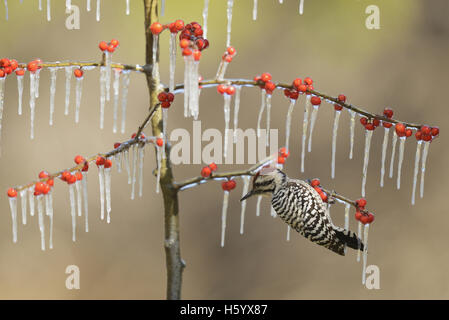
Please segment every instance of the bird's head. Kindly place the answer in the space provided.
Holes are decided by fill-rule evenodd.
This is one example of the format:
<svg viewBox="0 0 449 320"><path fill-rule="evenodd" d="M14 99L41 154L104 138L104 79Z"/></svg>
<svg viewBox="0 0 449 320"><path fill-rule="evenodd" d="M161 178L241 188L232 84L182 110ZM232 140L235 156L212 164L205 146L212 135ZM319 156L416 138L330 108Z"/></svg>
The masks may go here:
<svg viewBox="0 0 449 320"><path fill-rule="evenodd" d="M269 196L273 194L279 186L281 186L286 180L286 175L281 170L271 167L264 167L253 177L252 184L252 190L242 197L240 201L246 200L248 198L254 195Z"/></svg>

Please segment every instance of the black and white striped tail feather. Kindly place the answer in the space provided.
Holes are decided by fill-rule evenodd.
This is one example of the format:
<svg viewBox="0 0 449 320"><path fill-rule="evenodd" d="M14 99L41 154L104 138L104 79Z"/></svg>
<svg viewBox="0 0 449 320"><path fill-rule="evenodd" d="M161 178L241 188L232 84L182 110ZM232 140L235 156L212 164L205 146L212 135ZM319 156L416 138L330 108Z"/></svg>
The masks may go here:
<svg viewBox="0 0 449 320"><path fill-rule="evenodd" d="M334 230L336 235L336 237L338 240L335 244L331 250L341 255L345 255L344 249L345 245L353 249L363 251L364 249L364 245L362 242L355 233L349 230L347 230L343 228L334 226Z"/></svg>

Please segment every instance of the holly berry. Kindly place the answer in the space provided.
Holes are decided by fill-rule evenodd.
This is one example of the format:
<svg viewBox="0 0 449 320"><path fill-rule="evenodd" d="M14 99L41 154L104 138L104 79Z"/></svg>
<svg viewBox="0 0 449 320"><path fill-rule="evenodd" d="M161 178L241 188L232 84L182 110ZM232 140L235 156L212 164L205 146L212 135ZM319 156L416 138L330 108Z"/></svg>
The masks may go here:
<svg viewBox="0 0 449 320"><path fill-rule="evenodd" d="M208 166L204 167L203 167L201 171L201 176L205 178L209 177L210 176L212 171L210 167Z"/></svg>
<svg viewBox="0 0 449 320"><path fill-rule="evenodd" d="M85 160L86 159L82 156L80 155L76 155L78 156L75 156L74 161L76 164L80 164L84 162Z"/></svg>
<svg viewBox="0 0 449 320"><path fill-rule="evenodd" d="M68 171L66 169L61 175L61 180L66 181L67 181L68 177L72 174Z"/></svg>
<svg viewBox="0 0 449 320"><path fill-rule="evenodd" d="M337 97L338 101L339 101L344 103L346 100L346 96L342 94L338 95L338 99Z"/></svg>
<svg viewBox="0 0 449 320"><path fill-rule="evenodd" d="M235 180L230 180L222 182L222 189L225 191L229 191L233 190L236 186L236 184Z"/></svg>
<svg viewBox="0 0 449 320"><path fill-rule="evenodd" d="M118 148L121 144L122 143L117 142L115 143L114 144L114 149Z"/></svg>
<svg viewBox="0 0 449 320"><path fill-rule="evenodd" d="M218 93L223 94L226 92L226 86L223 84L221 84L217 86L217 89Z"/></svg>
<svg viewBox="0 0 449 320"><path fill-rule="evenodd" d="M406 129L405 125L401 123L397 123L395 127L396 132L399 137L405 136L406 130Z"/></svg>
<svg viewBox="0 0 449 320"><path fill-rule="evenodd" d="M307 89L307 85L303 84L302 84L298 86L298 91L302 93L306 93Z"/></svg>
<svg viewBox="0 0 449 320"><path fill-rule="evenodd" d="M27 68L30 72L34 72L37 71L38 67L38 63L36 61L32 61L28 63Z"/></svg>
<svg viewBox="0 0 449 320"><path fill-rule="evenodd" d="M173 93L169 92L168 94L167 92L167 100L168 102L172 102L174 101L174 97L175 97Z"/></svg>
<svg viewBox="0 0 449 320"><path fill-rule="evenodd" d="M431 135L434 136L438 136L439 134L439 128L437 127L433 127L431 130Z"/></svg>
<svg viewBox="0 0 449 320"><path fill-rule="evenodd" d="M168 97L166 92L160 92L158 95L158 100L162 102L167 100L167 96Z"/></svg>
<svg viewBox="0 0 449 320"><path fill-rule="evenodd" d="M47 182L48 185L52 187L53 185L54 187L54 180L52 179L48 179Z"/></svg>
<svg viewBox="0 0 449 320"><path fill-rule="evenodd" d="M364 126L368 123L368 119L365 117L361 117L360 119L360 123Z"/></svg>
<svg viewBox="0 0 449 320"><path fill-rule="evenodd" d="M279 153L282 157L287 158L289 156L290 152L284 147L282 147L279 152Z"/></svg>
<svg viewBox="0 0 449 320"><path fill-rule="evenodd" d="M161 138L157 138L156 140L156 144L157 146L162 147L164 143L163 144L163 139Z"/></svg>
<svg viewBox="0 0 449 320"><path fill-rule="evenodd" d="M304 80L304 82L305 84L310 86L311 85L313 84L313 80L309 77L306 77Z"/></svg>
<svg viewBox="0 0 449 320"><path fill-rule="evenodd" d="M292 91L290 94L290 99L295 100L297 100L299 96L299 92L297 91Z"/></svg>
<svg viewBox="0 0 449 320"><path fill-rule="evenodd" d="M163 29L162 23L161 25L159 22L155 22L151 24L150 29L153 35L157 35L161 33Z"/></svg>
<svg viewBox="0 0 449 320"><path fill-rule="evenodd" d="M41 171L38 175L39 179L44 179L49 177L49 176L48 172L44 171Z"/></svg>
<svg viewBox="0 0 449 320"><path fill-rule="evenodd" d="M209 166L212 171L216 171L217 170L217 166L214 162L210 164L209 165Z"/></svg>
<svg viewBox="0 0 449 320"><path fill-rule="evenodd" d="M334 105L334 109L337 111L341 111L343 108L341 105L335 104Z"/></svg>
<svg viewBox="0 0 449 320"><path fill-rule="evenodd" d="M25 74L25 70L23 69L17 69L15 72L17 76L23 76Z"/></svg>
<svg viewBox="0 0 449 320"><path fill-rule="evenodd" d="M74 72L75 77L80 78L83 76L83 72L81 68L77 68L79 69L75 69Z"/></svg>
<svg viewBox="0 0 449 320"><path fill-rule="evenodd" d="M393 116L393 110L389 108L385 108L383 112L383 115L388 118L392 118Z"/></svg>
<svg viewBox="0 0 449 320"><path fill-rule="evenodd" d="M105 41L101 41L99 44L99 48L102 52L103 51L107 50L108 46L108 45Z"/></svg>
<svg viewBox="0 0 449 320"><path fill-rule="evenodd" d="M269 81L268 80L265 84L265 89L268 95L269 94L270 94L275 90L276 86L273 82Z"/></svg>
<svg viewBox="0 0 449 320"><path fill-rule="evenodd" d="M78 181L82 180L83 178L83 176L81 172L77 171L74 176L75 176Z"/></svg>
<svg viewBox="0 0 449 320"><path fill-rule="evenodd" d="M119 41L115 39L112 39L110 42L111 45L115 47L114 48L118 47L119 43Z"/></svg>
<svg viewBox="0 0 449 320"><path fill-rule="evenodd" d="M9 188L7 192L8 197L12 198L17 197L17 193L16 189L12 188Z"/></svg>
<svg viewBox="0 0 449 320"><path fill-rule="evenodd" d="M36 192L43 193L45 186L46 185L42 182L38 182L35 184L35 188L34 188Z"/></svg>
<svg viewBox="0 0 449 320"><path fill-rule="evenodd" d="M375 125L374 127L373 123L368 123L365 125L365 129L369 131L373 131L375 129Z"/></svg>
<svg viewBox="0 0 449 320"><path fill-rule="evenodd" d="M405 133L405 135L407 138L411 136L413 133L411 129L407 129Z"/></svg>
<svg viewBox="0 0 449 320"><path fill-rule="evenodd" d="M423 140L422 139L422 133L421 131L417 131L415 134L415 137L417 141Z"/></svg>
<svg viewBox="0 0 449 320"><path fill-rule="evenodd" d="M263 82L267 82L271 80L272 78L271 74L269 73L262 73L261 77L260 78Z"/></svg>
<svg viewBox="0 0 449 320"><path fill-rule="evenodd" d="M104 168L109 169L107 168L111 168L112 164L112 161L110 159L106 159L104 164Z"/></svg>
<svg viewBox="0 0 449 320"><path fill-rule="evenodd" d="M389 122L383 121L382 122L383 127L387 128L391 128L393 124Z"/></svg>
<svg viewBox="0 0 449 320"><path fill-rule="evenodd" d="M425 125L421 127L421 131L424 135L428 135L431 134L431 128Z"/></svg>
<svg viewBox="0 0 449 320"><path fill-rule="evenodd" d="M302 83L302 79L300 78L296 78L293 82L293 86L298 90L299 90L299 87Z"/></svg>
<svg viewBox="0 0 449 320"><path fill-rule="evenodd" d="M66 180L69 185L75 183L77 181L77 177L76 179L75 175L71 175L70 173L70 176L66 179L68 180Z"/></svg>
<svg viewBox="0 0 449 320"><path fill-rule="evenodd" d="M96 164L97 166L101 166L105 164L105 158L100 156L99 155L96 159Z"/></svg>
<svg viewBox="0 0 449 320"><path fill-rule="evenodd" d="M312 105L317 106L319 106L321 103L321 98L317 96L313 96L311 99L311 101Z"/></svg>
<svg viewBox="0 0 449 320"><path fill-rule="evenodd" d="M284 164L285 162L285 158L280 155L279 154L277 161L278 164Z"/></svg>
<svg viewBox="0 0 449 320"><path fill-rule="evenodd" d="M234 86L228 86L226 89L226 93L229 95L233 95L234 94L236 90Z"/></svg>
<svg viewBox="0 0 449 320"><path fill-rule="evenodd" d="M366 199L362 198L360 200L359 198L356 202L356 203L359 208L363 208L365 207L367 203Z"/></svg>

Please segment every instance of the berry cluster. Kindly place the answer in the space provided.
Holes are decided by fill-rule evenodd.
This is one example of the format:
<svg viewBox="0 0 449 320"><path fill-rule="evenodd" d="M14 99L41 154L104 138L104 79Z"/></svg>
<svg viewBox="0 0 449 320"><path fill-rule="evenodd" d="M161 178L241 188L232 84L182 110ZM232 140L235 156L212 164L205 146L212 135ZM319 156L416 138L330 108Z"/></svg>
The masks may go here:
<svg viewBox="0 0 449 320"><path fill-rule="evenodd" d="M3 58L1 59L0 60L0 78L4 78L6 76L10 74L18 68L18 62L14 59ZM18 69L16 72L16 74L19 70L22 74L17 74L19 75L23 75L24 73L23 69Z"/></svg>
<svg viewBox="0 0 449 320"><path fill-rule="evenodd" d="M230 85L221 84L217 86L217 92L223 95L223 94L232 95L234 94L236 90L234 86Z"/></svg>
<svg viewBox="0 0 449 320"><path fill-rule="evenodd" d="M158 99L161 103L161 107L164 108L169 108L174 100L175 97L174 94L170 92L167 93L163 91L162 92L158 94Z"/></svg>
<svg viewBox="0 0 449 320"><path fill-rule="evenodd" d="M217 165L214 163L212 163L207 166L203 167L201 171L201 176L205 178L209 178L212 173L213 172L217 170Z"/></svg>
<svg viewBox="0 0 449 320"><path fill-rule="evenodd" d="M32 72L33 73L41 69L42 67L42 62L39 58L28 63L27 66L28 71Z"/></svg>
<svg viewBox="0 0 449 320"><path fill-rule="evenodd" d="M290 153L285 147L283 147L279 150L278 154L277 163L280 164L284 164Z"/></svg>
<svg viewBox="0 0 449 320"><path fill-rule="evenodd" d="M43 194L48 194L51 190L51 189L54 185L54 180L50 178L48 172L44 171L42 171L38 174L39 179L48 179L44 182L38 182L35 184L35 188L34 195L37 196Z"/></svg>
<svg viewBox="0 0 449 320"><path fill-rule="evenodd" d="M222 182L222 189L225 191L229 191L233 190L236 186L236 181L232 179L230 180L229 180Z"/></svg>
<svg viewBox="0 0 449 320"><path fill-rule="evenodd" d="M411 129L407 129L405 125L401 123L397 123L395 126L395 130L397 135L400 137L407 137L407 138L411 136L412 135L412 131Z"/></svg>
<svg viewBox="0 0 449 320"><path fill-rule="evenodd" d="M376 119L366 118L368 117L364 117L360 118L360 123L364 126L366 130L372 131L376 129L380 124L380 120Z"/></svg>
<svg viewBox="0 0 449 320"><path fill-rule="evenodd" d="M326 193L327 192L324 192L320 185L320 180L318 179L312 179L310 182L310 184L318 193L323 201L324 202L328 202L328 197Z"/></svg>
<svg viewBox="0 0 449 320"><path fill-rule="evenodd" d="M365 213L362 213L362 211L365 211L365 207L367 203L366 199L362 198L356 201L356 207L357 207L355 215L355 219L365 225L368 224L372 223L374 220L374 216L373 214L369 212Z"/></svg>
<svg viewBox="0 0 449 320"><path fill-rule="evenodd" d="M425 125L421 127L415 134L416 139L419 141L421 140L427 142L431 141L439 135L439 128L437 127L430 127Z"/></svg>
<svg viewBox="0 0 449 320"><path fill-rule="evenodd" d="M104 166L105 169L111 168L112 164L112 161L109 159L105 159L104 157L100 156L99 155L96 159L96 164L98 167L103 166Z"/></svg>
<svg viewBox="0 0 449 320"><path fill-rule="evenodd" d="M88 171L89 167L89 163L87 162L83 156L79 155L77 155L76 157L75 155L74 162L78 165L84 163L82 170L84 172Z"/></svg>
<svg viewBox="0 0 449 320"><path fill-rule="evenodd" d="M118 46L119 45L119 41L115 39L113 39L108 43L104 41L101 41L99 44L99 49L104 52L106 51L112 53L113 53Z"/></svg>
<svg viewBox="0 0 449 320"><path fill-rule="evenodd" d="M229 46L226 50L222 57L222 59L223 61L228 63L232 62L233 57L237 54L235 53L237 53L235 48L231 46Z"/></svg>
<svg viewBox="0 0 449 320"><path fill-rule="evenodd" d="M342 94L340 94L339 96L338 94L337 100L340 102L345 103L346 101L346 96ZM337 111L341 111L343 108L343 106L339 104L334 104L334 109Z"/></svg>
<svg viewBox="0 0 449 320"><path fill-rule="evenodd" d="M183 53L187 49L196 49L201 51L209 47L209 41L203 38L203 32L202 28L200 24L196 22L192 22L188 24L183 28L182 27L181 33L179 37L180 43L180 47L184 50L182 55L187 55Z"/></svg>
<svg viewBox="0 0 449 320"><path fill-rule="evenodd" d="M254 77L254 80L260 88L265 89L266 93L270 95L272 94L276 87L276 85L271 81L272 77L270 73L269 73L266 72L261 74L263 75Z"/></svg>

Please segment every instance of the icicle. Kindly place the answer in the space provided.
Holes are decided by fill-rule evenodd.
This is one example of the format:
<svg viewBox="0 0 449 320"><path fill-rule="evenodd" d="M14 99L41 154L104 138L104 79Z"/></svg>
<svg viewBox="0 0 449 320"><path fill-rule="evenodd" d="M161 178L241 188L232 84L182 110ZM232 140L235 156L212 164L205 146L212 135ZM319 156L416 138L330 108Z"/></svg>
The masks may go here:
<svg viewBox="0 0 449 320"><path fill-rule="evenodd" d="M82 197L81 184L81 180L77 180L75 183L75 186L77 198L77 202L78 216L81 217L82 215Z"/></svg>
<svg viewBox="0 0 449 320"><path fill-rule="evenodd" d="M362 239L362 224L359 220L358 225L358 230L357 235L359 239ZM360 248L359 246L359 249L357 251L357 262L361 261L360 260L361 253ZM365 247L365 244L364 245Z"/></svg>
<svg viewBox="0 0 449 320"><path fill-rule="evenodd" d="M96 21L100 21L100 0L97 0L96 13Z"/></svg>
<svg viewBox="0 0 449 320"><path fill-rule="evenodd" d="M139 197L142 197L143 195L143 178L144 160L144 145L143 145L139 147Z"/></svg>
<svg viewBox="0 0 449 320"><path fill-rule="evenodd" d="M227 36L226 47L229 47L231 43L231 30L232 18L233 2L235 1L231 0L227 0Z"/></svg>
<svg viewBox="0 0 449 320"><path fill-rule="evenodd" d="M128 182L128 184L132 184L131 183L130 166L129 151L128 149L124 151L124 154L125 168L127 172Z"/></svg>
<svg viewBox="0 0 449 320"><path fill-rule="evenodd" d="M121 167L122 157L122 153L120 152L114 155L115 159L115 161L117 168L117 172L120 173L121 173L122 168Z"/></svg>
<svg viewBox="0 0 449 320"><path fill-rule="evenodd" d="M333 128L332 139L332 152L331 171L331 178L334 179L335 177L335 163L336 151L336 147L337 133L339 124L339 120L341 113L341 111L337 110L335 111Z"/></svg>
<svg viewBox="0 0 449 320"><path fill-rule="evenodd" d="M231 100L232 96L225 93L223 96L224 98L224 118L225 122L224 149L224 158L227 159L228 155L227 149L228 149L228 137L230 118L230 108Z"/></svg>
<svg viewBox="0 0 449 320"><path fill-rule="evenodd" d="M66 84L65 105L65 109L64 114L67 115L69 114L69 108L70 94L71 78L72 72L72 68L71 66L67 66L66 68L65 66Z"/></svg>
<svg viewBox="0 0 449 320"><path fill-rule="evenodd" d="M104 220L104 210L105 212L104 203L104 199L105 185L104 169L104 165L99 165L98 168L99 179L100 199L100 216L101 220Z"/></svg>
<svg viewBox="0 0 449 320"><path fill-rule="evenodd" d="M258 0L254 0L253 6L253 10L252 15L253 20L257 20L257 14Z"/></svg>
<svg viewBox="0 0 449 320"><path fill-rule="evenodd" d="M221 247L224 247L225 239L226 221L227 212L228 206L229 195L229 191L224 191L223 205L222 210L222 218L221 237Z"/></svg>
<svg viewBox="0 0 449 320"><path fill-rule="evenodd" d="M237 143L237 131L236 131L238 127L238 118L240 103L241 89L242 87L240 86L236 86L236 90L234 104L234 120L233 118L234 124L233 139L234 143Z"/></svg>
<svg viewBox="0 0 449 320"><path fill-rule="evenodd" d="M362 192L361 190L362 197L365 197L365 190L367 174L367 170L369 159L370 146L373 133L373 130L366 130L365 135L365 145L364 158L363 167L362 188Z"/></svg>
<svg viewBox="0 0 449 320"><path fill-rule="evenodd" d="M177 53L176 41L177 33L170 33L169 46L169 92L173 92L175 87L175 78L176 58L176 51Z"/></svg>
<svg viewBox="0 0 449 320"><path fill-rule="evenodd" d="M319 108L319 106L317 105L313 105L313 108L310 121L310 127L308 143L308 152L310 153L312 149L312 140L313 132L315 125Z"/></svg>
<svg viewBox="0 0 449 320"><path fill-rule="evenodd" d="M164 16L165 12L165 0L161 0L161 11L160 15L163 16Z"/></svg>
<svg viewBox="0 0 449 320"><path fill-rule="evenodd" d="M51 21L51 1L49 0L47 0L47 21Z"/></svg>
<svg viewBox="0 0 449 320"><path fill-rule="evenodd" d="M384 135L382 147L381 173L380 186L383 187L384 185L385 166L386 154L388 143L389 128L384 127Z"/></svg>
<svg viewBox="0 0 449 320"><path fill-rule="evenodd" d="M364 241L363 260L363 264L362 279L362 283L364 286L366 279L366 272L367 258L368 244L368 240L369 224L366 224L364 228Z"/></svg>
<svg viewBox="0 0 449 320"><path fill-rule="evenodd" d="M17 196L15 197L9 197L9 203L11 212L12 222L13 244L17 242Z"/></svg>
<svg viewBox="0 0 449 320"><path fill-rule="evenodd" d="M283 0L279 0L279 3L282 4L283 4Z"/></svg>
<svg viewBox="0 0 449 320"><path fill-rule="evenodd" d="M66 9L70 10L71 8L71 0L66 0Z"/></svg>
<svg viewBox="0 0 449 320"><path fill-rule="evenodd" d="M422 140L418 140L417 142L417 146L415 158L414 172L413 179L412 199L411 200L412 205L416 204L415 203L416 188L417 182L418 173L419 165L419 161L421 156L421 152Z"/></svg>
<svg viewBox="0 0 449 320"><path fill-rule="evenodd" d="M38 10L41 11L42 11L42 0L39 0L38 3Z"/></svg>
<svg viewBox="0 0 449 320"><path fill-rule="evenodd" d="M5 10L6 20L8 20L8 4L7 0L4 0Z"/></svg>
<svg viewBox="0 0 449 320"><path fill-rule="evenodd" d="M22 224L25 225L27 224L27 190L25 189L21 191L20 192L21 201L22 217Z"/></svg>
<svg viewBox="0 0 449 320"><path fill-rule="evenodd" d="M71 209L72 227L72 241L75 242L76 240L76 219L75 200L75 189L74 184L70 184L69 186L70 204Z"/></svg>
<svg viewBox="0 0 449 320"><path fill-rule="evenodd" d="M121 131L122 135L125 131L126 119L126 113L127 101L128 91L130 80L130 70L123 70L122 73L122 114Z"/></svg>
<svg viewBox="0 0 449 320"><path fill-rule="evenodd" d="M2 122L3 112L4 100L5 84L6 76L2 77L4 78L0 78L0 137L1 135Z"/></svg>
<svg viewBox="0 0 449 320"><path fill-rule="evenodd" d="M105 76L105 81L106 97L106 101L110 101L110 94L111 82L112 66L111 68L112 62L112 53L106 51L105 54L105 69L106 67Z"/></svg>
<svg viewBox="0 0 449 320"><path fill-rule="evenodd" d="M204 2L204 6L202 14L203 20L203 36L206 40L207 38L207 26L208 14L209 0L205 0Z"/></svg>
<svg viewBox="0 0 449 320"><path fill-rule="evenodd" d="M291 228L288 224L287 226L287 230L286 241L288 241L289 243L290 239Z"/></svg>
<svg viewBox="0 0 449 320"><path fill-rule="evenodd" d="M138 156L138 152L137 148L139 148L135 145L133 145L132 148L133 158L132 173L131 192L131 200L134 200L135 194L136 176L137 172Z"/></svg>
<svg viewBox="0 0 449 320"><path fill-rule="evenodd" d="M113 133L117 133L117 121L119 97L119 83L121 70L117 68L115 69L114 70L114 79L113 84L114 98L113 117Z"/></svg>
<svg viewBox="0 0 449 320"><path fill-rule="evenodd" d="M192 59L190 67L190 71L189 74L190 78L189 83L190 87L189 100L189 106L191 117L192 115L195 120L197 120L199 113L199 87L198 83L199 75L199 61Z"/></svg>
<svg viewBox="0 0 449 320"><path fill-rule="evenodd" d="M85 222L85 232L88 232L88 198L87 179L87 172L82 172L83 176L82 182L83 196L84 204Z"/></svg>
<svg viewBox="0 0 449 320"><path fill-rule="evenodd" d="M246 207L246 200L242 201L241 202L241 211L240 230L240 234L243 234L244 232L244 223ZM243 183L243 187L242 196L246 195L248 192L251 176L242 176Z"/></svg>
<svg viewBox="0 0 449 320"><path fill-rule="evenodd" d="M428 154L430 143L430 141L425 141L424 143L424 147L422 155L421 165L421 172L420 191L420 197L423 198L424 192L424 182L426 166L426 162Z"/></svg>
<svg viewBox="0 0 449 320"><path fill-rule="evenodd" d="M50 126L53 125L53 119L55 104L56 83L57 72L58 68L52 67L48 69L50 69L50 111L49 124Z"/></svg>
<svg viewBox="0 0 449 320"><path fill-rule="evenodd" d="M270 132L271 113L271 100L272 96L271 94L267 94L266 97L266 146L269 146Z"/></svg>
<svg viewBox="0 0 449 320"><path fill-rule="evenodd" d="M305 156L305 148L306 140L308 125L308 121L310 110L311 104L311 100L310 102L311 96L307 94L306 98L304 112L303 124L302 141L301 162L301 172L304 172Z"/></svg>
<svg viewBox="0 0 449 320"><path fill-rule="evenodd" d="M184 56L185 63L184 80L184 116L187 117L192 115L191 112L191 108L190 104L191 98L190 99L192 85L190 83L192 79L191 75L192 69L193 59L192 55L188 56Z"/></svg>
<svg viewBox="0 0 449 320"><path fill-rule="evenodd" d="M79 121L80 104L81 102L82 90L83 76L76 78L76 99L75 118L75 122L78 123Z"/></svg>
<svg viewBox="0 0 449 320"><path fill-rule="evenodd" d="M45 251L45 229L43 213L43 196L41 195L39 195L36 197L37 201L38 217L38 221L41 238L41 250L44 251Z"/></svg>
<svg viewBox="0 0 449 320"><path fill-rule="evenodd" d="M393 130L392 145L392 150L390 166L389 177L392 178L393 176L394 162L396 149L397 139L398 137L395 130Z"/></svg>
<svg viewBox="0 0 449 320"><path fill-rule="evenodd" d="M126 15L129 15L130 13L130 1L128 0L126 0Z"/></svg>
<svg viewBox="0 0 449 320"><path fill-rule="evenodd" d="M157 58L158 42L159 35L155 34L153 34L153 38L152 55L152 59L153 65L152 72L152 76L155 77L159 74Z"/></svg>
<svg viewBox="0 0 449 320"><path fill-rule="evenodd" d="M34 189L35 188L31 187L28 190L28 197L30 209L30 216L34 216L35 208L34 203L35 205L34 198Z"/></svg>
<svg viewBox="0 0 449 320"><path fill-rule="evenodd" d="M34 128L35 108L35 100L36 98L35 89L36 73L32 72L30 72L30 117L31 125L30 130L31 128L30 137L32 139L34 139Z"/></svg>
<svg viewBox="0 0 449 320"><path fill-rule="evenodd" d="M105 67L100 67L100 129L103 129L104 125L104 113L106 98L106 78L107 68Z"/></svg>
<svg viewBox="0 0 449 320"><path fill-rule="evenodd" d="M110 223L111 203L111 167L107 168L104 168L105 188L106 203L107 219L107 223Z"/></svg>
<svg viewBox="0 0 449 320"><path fill-rule="evenodd" d="M256 216L260 216L260 211L262 196L258 196L257 198L256 209Z"/></svg>
<svg viewBox="0 0 449 320"><path fill-rule="evenodd" d="M289 148L289 142L291 125L292 113L297 100L295 99L290 99L290 103L287 114L286 121L286 138L285 147L287 150L288 152Z"/></svg>
<svg viewBox="0 0 449 320"><path fill-rule="evenodd" d="M53 198L51 190L47 195L48 203L48 208L49 212L47 213L49 217L49 240L49 248L52 249L53 249Z"/></svg>
<svg viewBox="0 0 449 320"><path fill-rule="evenodd" d="M161 167L161 152L160 147L156 146L156 150L157 164L157 171L156 188L156 193L159 193L160 185Z"/></svg>
<svg viewBox="0 0 449 320"><path fill-rule="evenodd" d="M23 80L24 76L23 75L17 76L18 94L18 114L21 115L22 115L22 106L23 88ZM2 94L0 91L0 98L2 101L0 101L0 104L4 103L2 102L3 100ZM1 91L2 89L3 88L0 88ZM1 87L1 83L0 85Z"/></svg>
<svg viewBox="0 0 449 320"><path fill-rule="evenodd" d="M397 185L397 189L400 189L401 175L402 166L404 154L405 143L406 137L400 137L399 155L398 166Z"/></svg>
<svg viewBox="0 0 449 320"><path fill-rule="evenodd" d="M300 0L299 9L299 14L301 15L303 14L304 4L304 0Z"/></svg>
<svg viewBox="0 0 449 320"><path fill-rule="evenodd" d="M265 108L266 102L266 92L263 88L261 91L261 106L259 112L257 124L257 137L259 138L261 134L261 122L263 113Z"/></svg>
<svg viewBox="0 0 449 320"><path fill-rule="evenodd" d="M91 0L87 0L87 6L86 4L87 8L87 11L91 11Z"/></svg>
<svg viewBox="0 0 449 320"><path fill-rule="evenodd" d="M351 204L347 203L345 205L345 216L344 229L349 230L349 217L350 209L350 205Z"/></svg>
<svg viewBox="0 0 449 320"><path fill-rule="evenodd" d="M354 142L355 130L355 120L356 112L351 110L349 110L350 116L350 148L349 159L352 159L353 157Z"/></svg>

